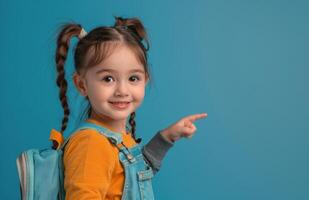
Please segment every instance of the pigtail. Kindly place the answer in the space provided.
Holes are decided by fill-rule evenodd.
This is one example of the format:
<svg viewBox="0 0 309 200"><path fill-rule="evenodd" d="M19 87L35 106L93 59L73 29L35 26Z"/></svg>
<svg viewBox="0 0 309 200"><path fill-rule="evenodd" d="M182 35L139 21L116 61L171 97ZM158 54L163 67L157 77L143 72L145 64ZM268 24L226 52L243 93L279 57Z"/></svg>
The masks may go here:
<svg viewBox="0 0 309 200"><path fill-rule="evenodd" d="M129 123L131 127L131 132L132 136L137 143L140 143L142 139L140 138L136 139L135 130L136 125L135 121L135 117L136 113L134 112L132 113L131 114L129 119Z"/></svg>
<svg viewBox="0 0 309 200"><path fill-rule="evenodd" d="M57 72L57 78L56 83L60 90L59 94L59 98L64 111L64 116L62 120L61 133L63 134L64 130L66 129L69 117L70 111L66 94L67 90L67 82L65 78L65 72L64 65L67 57L70 41L72 37L77 36L79 35L82 29L80 25L76 24L66 24L61 27L61 31L58 36L57 40L57 44L55 57ZM57 145L54 142L53 146Z"/></svg>
<svg viewBox="0 0 309 200"><path fill-rule="evenodd" d="M114 25L115 28L123 28L131 32L134 37L141 43L143 42L141 41L145 41L146 45L146 48L143 44L142 46L145 51L148 51L149 49L149 41L144 27L141 21L137 18L124 18L115 16L116 21Z"/></svg>

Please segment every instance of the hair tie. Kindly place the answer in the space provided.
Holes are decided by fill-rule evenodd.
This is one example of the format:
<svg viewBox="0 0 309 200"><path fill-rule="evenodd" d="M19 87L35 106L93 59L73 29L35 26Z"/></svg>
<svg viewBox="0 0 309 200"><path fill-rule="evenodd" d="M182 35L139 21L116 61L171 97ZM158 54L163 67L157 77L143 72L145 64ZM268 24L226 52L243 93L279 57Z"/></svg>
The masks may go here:
<svg viewBox="0 0 309 200"><path fill-rule="evenodd" d="M79 35L78 36L79 39L81 39L87 35L87 32L83 29L85 28L82 28Z"/></svg>

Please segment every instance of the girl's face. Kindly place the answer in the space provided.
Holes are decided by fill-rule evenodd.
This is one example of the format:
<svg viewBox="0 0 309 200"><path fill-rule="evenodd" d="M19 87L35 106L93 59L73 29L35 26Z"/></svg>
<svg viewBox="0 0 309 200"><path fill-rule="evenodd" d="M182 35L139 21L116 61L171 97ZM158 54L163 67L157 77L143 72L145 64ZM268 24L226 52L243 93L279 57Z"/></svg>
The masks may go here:
<svg viewBox="0 0 309 200"><path fill-rule="evenodd" d="M92 67L88 70L83 78L75 74L74 79L75 84L80 92L84 96L88 96L92 109L92 110L102 118L106 118L113 121L126 120L128 116L140 106L144 98L145 92L145 87L148 81L143 65L138 61L134 53L131 49L123 45L120 45L114 50L112 54L96 66Z"/></svg>

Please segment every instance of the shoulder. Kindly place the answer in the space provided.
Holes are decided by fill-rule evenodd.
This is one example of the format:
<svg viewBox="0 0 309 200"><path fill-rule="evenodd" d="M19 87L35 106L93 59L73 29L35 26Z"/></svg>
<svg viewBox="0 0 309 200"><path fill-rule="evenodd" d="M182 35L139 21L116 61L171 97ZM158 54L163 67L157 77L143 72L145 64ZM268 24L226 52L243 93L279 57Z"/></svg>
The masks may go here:
<svg viewBox="0 0 309 200"><path fill-rule="evenodd" d="M67 146L70 146L74 144L85 144L100 145L98 146L105 145L103 146L110 145L110 146L112 145L106 136L103 135L93 129L84 129L72 133L72 135L69 141L68 142Z"/></svg>
<svg viewBox="0 0 309 200"><path fill-rule="evenodd" d="M80 155L77 157L88 156L89 154L92 156L100 156L105 155L106 159L106 155L110 155L110 157L115 153L116 147L114 147L107 137L92 129L84 129L76 132L72 133L73 134L65 147L64 152L64 159L67 157L71 157L76 155Z"/></svg>

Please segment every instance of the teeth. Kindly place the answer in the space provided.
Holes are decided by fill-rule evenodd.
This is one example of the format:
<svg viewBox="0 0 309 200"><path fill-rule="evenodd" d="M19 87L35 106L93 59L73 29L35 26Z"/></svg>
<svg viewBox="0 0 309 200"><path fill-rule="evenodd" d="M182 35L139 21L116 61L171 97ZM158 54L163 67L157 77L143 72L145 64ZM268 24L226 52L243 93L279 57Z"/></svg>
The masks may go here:
<svg viewBox="0 0 309 200"><path fill-rule="evenodd" d="M112 104L123 107L124 106L125 106L130 102L111 102Z"/></svg>
<svg viewBox="0 0 309 200"><path fill-rule="evenodd" d="M127 106L130 102L109 102L115 105L114 106L118 107L119 108L126 108Z"/></svg>

